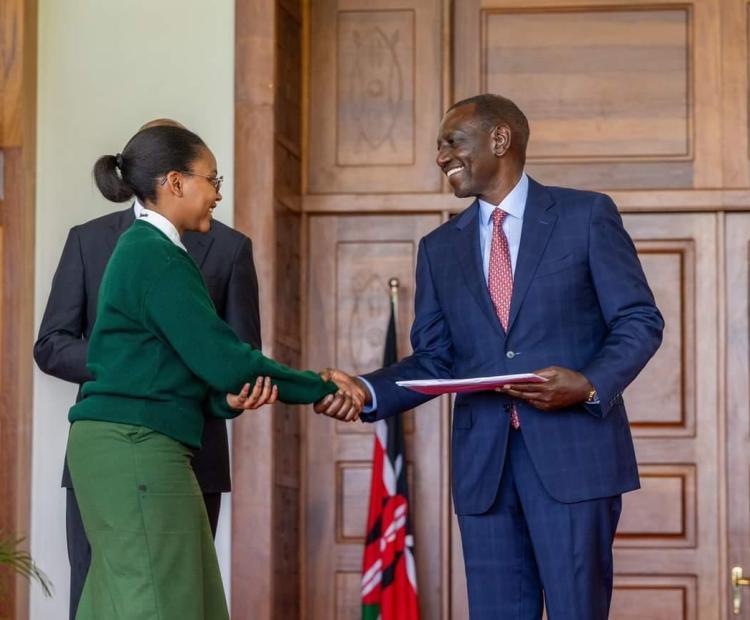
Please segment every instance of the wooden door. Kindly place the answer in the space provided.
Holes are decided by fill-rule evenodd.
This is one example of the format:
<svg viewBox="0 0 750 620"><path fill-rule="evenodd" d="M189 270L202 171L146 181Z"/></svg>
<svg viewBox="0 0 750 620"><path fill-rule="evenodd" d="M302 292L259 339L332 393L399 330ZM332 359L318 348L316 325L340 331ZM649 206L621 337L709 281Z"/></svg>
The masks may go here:
<svg viewBox="0 0 750 620"><path fill-rule="evenodd" d="M623 511L615 544L615 584L612 613L614 620L655 619L711 620L720 618L721 475L719 442L720 428L718 385L719 319L718 313L717 214L626 214L625 225L635 242L650 284L666 322L663 344L653 359L624 394L635 441L642 488L623 497Z"/></svg>
<svg viewBox="0 0 750 620"><path fill-rule="evenodd" d="M396 276L400 280L398 328L399 353L408 354L408 331L413 315L414 273L418 240L440 222L439 215L393 217L381 216L325 216L309 218L309 265L307 328L308 367L319 369L331 365L359 373L380 368L389 313L389 279ZM360 423L345 424L328 418L304 415L305 430L304 479L305 532L304 587L308 620L352 620L361 616L360 588L362 555L367 514L373 447L373 426ZM418 414L405 414L407 468L416 537L417 572L423 618L439 618L442 613L442 574L447 566L447 524L450 513L443 482L448 471L446 410L438 399L422 406Z"/></svg>

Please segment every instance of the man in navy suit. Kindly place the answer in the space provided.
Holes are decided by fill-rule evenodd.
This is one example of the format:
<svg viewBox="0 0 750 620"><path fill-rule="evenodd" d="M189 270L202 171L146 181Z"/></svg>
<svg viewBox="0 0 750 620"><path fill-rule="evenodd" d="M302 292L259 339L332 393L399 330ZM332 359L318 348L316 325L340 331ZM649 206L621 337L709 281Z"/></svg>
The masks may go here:
<svg viewBox="0 0 750 620"><path fill-rule="evenodd" d="M120 235L127 230L143 207L137 201L129 208L102 216L71 229L55 274L34 350L35 360L42 371L55 377L81 385L92 378L86 367L88 342L96 317L98 292L103 272ZM182 240L189 253L201 270L218 314L233 328L240 338L256 348L261 348L258 285L250 238L215 220L208 233L186 232ZM225 421L206 415L202 448L193 458L193 468L202 490L212 531L215 536L220 511L221 493L231 491L228 441ZM70 619L74 618L90 562L90 548L84 529L66 462L64 468L62 486L66 488L66 521L68 553L71 568ZM264 385L256 384L250 396L258 407L269 400L271 385L267 379ZM160 125L182 125L169 119L159 119L146 124L140 129Z"/></svg>
<svg viewBox="0 0 750 620"><path fill-rule="evenodd" d="M437 161L457 197L476 196L473 205L420 240L417 262L415 316L411 334L413 354L394 365L353 380L369 407L361 417L370 422L413 408L429 398L395 385L398 380L469 377L534 372L547 381L506 386L498 390L456 395L453 415L452 446L453 493L462 539L472 619L541 619L544 599L550 620L600 620L608 617L613 577L612 545L621 509L621 494L639 487L638 471L622 394L659 347L664 327L632 242L610 197L599 193L543 186L526 176L524 168L529 131L527 119L512 101L495 95L481 95L457 103L446 112L439 131ZM315 411L338 417L338 408L320 403Z"/></svg>

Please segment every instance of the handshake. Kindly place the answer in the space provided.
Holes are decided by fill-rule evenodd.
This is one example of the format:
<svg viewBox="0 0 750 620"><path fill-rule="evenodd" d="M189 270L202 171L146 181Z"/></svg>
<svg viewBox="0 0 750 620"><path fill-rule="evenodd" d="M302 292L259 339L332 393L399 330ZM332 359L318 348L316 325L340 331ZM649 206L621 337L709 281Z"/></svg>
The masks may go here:
<svg viewBox="0 0 750 620"><path fill-rule="evenodd" d="M340 389L334 394L330 394L314 404L314 412L348 422L357 420L363 408L372 402L370 392L362 380L337 369L328 368L319 374L325 380L334 382Z"/></svg>
<svg viewBox="0 0 750 620"><path fill-rule="evenodd" d="M352 376L338 369L328 368L318 374L323 380L335 382L339 389L335 394L330 394L314 404L314 411L339 420L349 422L357 420L363 408L372 403L371 394L361 379ZM252 389L249 383L245 384L239 394L227 394L226 399L229 406L238 410L250 410L257 409L266 404L273 404L278 399L278 388L273 385L269 377L258 377Z"/></svg>

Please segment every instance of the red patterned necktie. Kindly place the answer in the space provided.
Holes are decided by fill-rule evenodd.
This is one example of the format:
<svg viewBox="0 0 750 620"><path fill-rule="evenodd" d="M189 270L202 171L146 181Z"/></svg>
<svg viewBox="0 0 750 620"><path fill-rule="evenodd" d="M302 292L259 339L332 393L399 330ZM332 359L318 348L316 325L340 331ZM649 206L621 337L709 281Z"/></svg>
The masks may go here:
<svg viewBox="0 0 750 620"><path fill-rule="evenodd" d="M500 321L507 335L513 285L512 266L508 240L501 226L508 213L496 207L492 213L493 229L488 272L488 286L490 295ZM510 413L513 429L520 429L520 420L514 403Z"/></svg>

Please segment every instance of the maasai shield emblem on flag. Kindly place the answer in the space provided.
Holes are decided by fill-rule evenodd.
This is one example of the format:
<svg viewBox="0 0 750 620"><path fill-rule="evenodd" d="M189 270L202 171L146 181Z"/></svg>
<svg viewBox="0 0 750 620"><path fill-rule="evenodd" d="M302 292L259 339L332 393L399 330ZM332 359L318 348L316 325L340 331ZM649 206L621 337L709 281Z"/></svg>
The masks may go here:
<svg viewBox="0 0 750 620"><path fill-rule="evenodd" d="M362 575L362 620L415 620L419 618L414 551L414 542L409 515L408 490L406 472L402 416L398 415L375 423L375 435L372 477ZM397 284L391 281L391 313L387 334L384 357L384 366L397 362L395 318L396 314Z"/></svg>

